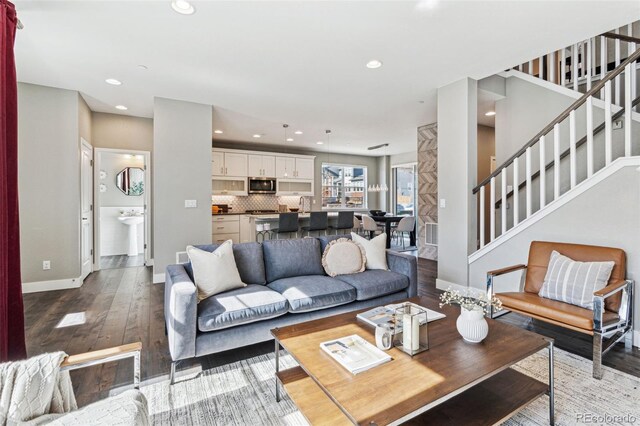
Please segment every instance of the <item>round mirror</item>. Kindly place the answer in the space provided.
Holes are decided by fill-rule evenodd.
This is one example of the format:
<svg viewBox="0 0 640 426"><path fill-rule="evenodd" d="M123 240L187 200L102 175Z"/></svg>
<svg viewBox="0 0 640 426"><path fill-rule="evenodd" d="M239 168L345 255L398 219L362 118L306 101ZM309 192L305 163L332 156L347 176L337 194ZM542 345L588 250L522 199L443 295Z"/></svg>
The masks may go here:
<svg viewBox="0 0 640 426"><path fill-rule="evenodd" d="M139 196L144 194L144 171L142 168L132 167L127 167L117 174L116 179L116 185L125 195L132 196Z"/></svg>

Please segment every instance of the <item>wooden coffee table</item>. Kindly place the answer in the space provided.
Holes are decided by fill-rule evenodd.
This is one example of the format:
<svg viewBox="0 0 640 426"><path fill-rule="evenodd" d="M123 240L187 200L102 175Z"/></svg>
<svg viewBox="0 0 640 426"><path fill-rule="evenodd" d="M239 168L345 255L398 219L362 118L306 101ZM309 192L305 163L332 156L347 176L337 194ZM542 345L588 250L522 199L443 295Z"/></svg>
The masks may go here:
<svg viewBox="0 0 640 426"><path fill-rule="evenodd" d="M489 319L489 335L481 344L470 344L463 341L456 329L455 323L460 311L456 308L446 306L441 309L433 300L417 297L408 300L426 307L446 313L446 318L429 323L429 350L412 357L394 348L389 351L392 361L357 375L351 374L319 348L321 342L356 334L375 345L374 328L356 320L356 311L272 330L276 346L276 399L280 400L280 385L284 386L289 395L312 425L360 424L364 425L411 424L446 424L487 425L500 423L540 396L549 395L549 423L554 424L553 340L525 330ZM549 349L549 382L544 383L511 369L514 364L545 348ZM298 367L279 371L279 353L280 345L299 363Z"/></svg>

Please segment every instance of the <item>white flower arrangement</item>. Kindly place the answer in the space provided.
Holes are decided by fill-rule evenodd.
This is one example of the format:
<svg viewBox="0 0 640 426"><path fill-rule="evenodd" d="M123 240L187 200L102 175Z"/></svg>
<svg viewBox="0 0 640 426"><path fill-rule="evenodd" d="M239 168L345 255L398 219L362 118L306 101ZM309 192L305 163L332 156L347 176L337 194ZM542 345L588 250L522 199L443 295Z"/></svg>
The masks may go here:
<svg viewBox="0 0 640 426"><path fill-rule="evenodd" d="M458 305L465 309L472 311L472 310L481 309L485 315L488 313L491 306L495 312L502 310L502 302L495 296L489 301L484 293L480 292L473 292L468 289L463 295L460 291L449 288L444 293L440 295L440 305L441 309L445 305Z"/></svg>

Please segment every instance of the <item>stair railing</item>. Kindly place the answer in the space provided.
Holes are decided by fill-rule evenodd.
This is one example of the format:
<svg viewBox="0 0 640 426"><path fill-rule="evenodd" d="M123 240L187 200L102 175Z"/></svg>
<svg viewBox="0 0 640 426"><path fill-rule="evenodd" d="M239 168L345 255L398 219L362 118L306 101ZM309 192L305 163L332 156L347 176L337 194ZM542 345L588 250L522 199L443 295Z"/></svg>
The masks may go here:
<svg viewBox="0 0 640 426"><path fill-rule="evenodd" d="M635 94L635 63L640 57L640 49L637 49L608 74L596 83L583 95L562 112L493 172L473 189L471 193L478 195L479 215L479 244L480 248L497 238L496 221L497 212L492 207L496 205L496 180L500 178L501 200L506 200L508 195L508 168L512 165L513 198L513 215L512 228L520 223L519 203L520 157L524 156L525 170L525 219L533 214L532 184L533 174L533 162L532 153L535 146L539 147L539 170L547 170L545 140L548 134L553 133L553 200L557 200L561 195L560 180L560 124L569 119L569 162L570 190L577 186L577 160L576 111L584 105L586 110L587 179L594 174L594 145L593 100L595 95L604 92L604 114L605 166L610 164L613 159L613 146L612 81L624 75L624 156L631 156L632 118ZM547 205L546 192L546 173L538 173L540 192L539 209L543 208ZM507 202L502 202L499 211L502 236L508 231L508 221ZM490 198L489 217L489 236L485 233L486 213L485 209L487 186Z"/></svg>

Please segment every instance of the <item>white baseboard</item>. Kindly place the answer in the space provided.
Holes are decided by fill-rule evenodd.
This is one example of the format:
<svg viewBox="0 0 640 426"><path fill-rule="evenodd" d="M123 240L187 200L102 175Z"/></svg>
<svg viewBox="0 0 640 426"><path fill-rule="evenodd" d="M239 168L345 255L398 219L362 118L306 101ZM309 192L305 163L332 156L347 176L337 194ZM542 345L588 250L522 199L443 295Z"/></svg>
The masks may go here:
<svg viewBox="0 0 640 426"><path fill-rule="evenodd" d="M159 283L164 283L165 281L165 273L162 273L158 274L153 274L153 282L154 284Z"/></svg>
<svg viewBox="0 0 640 426"><path fill-rule="evenodd" d="M640 330L634 330L633 333L633 346L640 348Z"/></svg>
<svg viewBox="0 0 640 426"><path fill-rule="evenodd" d="M446 290L450 288L454 290L457 290L463 292L468 290L468 288L469 287L458 284L449 282L448 281L437 278L436 281L436 288L442 290Z"/></svg>
<svg viewBox="0 0 640 426"><path fill-rule="evenodd" d="M52 291L68 289L77 288L81 287L83 282L80 276L77 278L73 278L56 280L42 281L36 282L22 283L22 293L31 293L47 291Z"/></svg>

